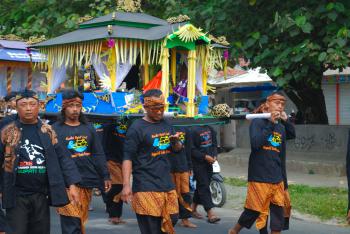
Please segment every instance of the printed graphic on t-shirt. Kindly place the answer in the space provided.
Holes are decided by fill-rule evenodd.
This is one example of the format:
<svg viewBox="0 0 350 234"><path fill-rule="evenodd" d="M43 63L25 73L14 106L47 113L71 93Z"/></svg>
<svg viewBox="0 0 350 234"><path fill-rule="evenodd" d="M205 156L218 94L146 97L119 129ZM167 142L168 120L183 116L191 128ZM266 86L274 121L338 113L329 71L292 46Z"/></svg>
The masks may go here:
<svg viewBox="0 0 350 234"><path fill-rule="evenodd" d="M201 133L200 132L200 136L201 142L200 147L208 147L212 146L212 142L211 131L206 131Z"/></svg>
<svg viewBox="0 0 350 234"><path fill-rule="evenodd" d="M88 145L87 136L69 136L65 138L68 143L67 148L72 152L72 156L73 158L76 157L89 156L90 154L90 152L86 152L87 148L88 150Z"/></svg>
<svg viewBox="0 0 350 234"><path fill-rule="evenodd" d="M176 133L179 134L179 139L182 144L184 144L186 139L186 133L184 132L180 132L182 131Z"/></svg>
<svg viewBox="0 0 350 234"><path fill-rule="evenodd" d="M95 127L96 132L103 132L103 125L100 123L97 122L93 123L93 125L94 129Z"/></svg>
<svg viewBox="0 0 350 234"><path fill-rule="evenodd" d="M46 173L45 157L44 157L43 153L43 149L42 147L35 144L32 144L29 139L25 139L23 144L19 148L24 149L23 154L24 152L27 156L28 160L20 160L18 168L17 173L24 174L41 174Z"/></svg>
<svg viewBox="0 0 350 234"><path fill-rule="evenodd" d="M170 143L169 132L164 133L154 134L152 136L153 141L153 145L155 148L151 155L154 157L170 153L170 151L168 148L170 147Z"/></svg>
<svg viewBox="0 0 350 234"><path fill-rule="evenodd" d="M114 135L124 138L126 137L126 134L128 127L126 124L118 123L114 130L116 130L113 133Z"/></svg>
<svg viewBox="0 0 350 234"><path fill-rule="evenodd" d="M282 136L281 134L277 132L273 132L268 138L268 142L271 144L268 146L263 146L263 149L277 152L279 153L280 152L279 148L276 147L280 147L280 146L282 142Z"/></svg>

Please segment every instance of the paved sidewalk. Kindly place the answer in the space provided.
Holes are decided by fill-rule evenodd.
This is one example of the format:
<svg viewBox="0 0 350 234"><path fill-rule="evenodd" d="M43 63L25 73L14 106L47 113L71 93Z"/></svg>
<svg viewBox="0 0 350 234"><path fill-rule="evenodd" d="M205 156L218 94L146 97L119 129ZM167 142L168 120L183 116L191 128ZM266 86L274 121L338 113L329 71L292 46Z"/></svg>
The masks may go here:
<svg viewBox="0 0 350 234"><path fill-rule="evenodd" d="M288 180L290 184L296 183L297 184L301 184L313 186L317 186L338 187L347 188L347 180L346 176L340 176L316 174L308 174L300 172L294 170L288 170L288 159L287 161L287 170ZM249 156L247 154L242 160L242 157L238 158L232 159L235 150L229 152L220 154L218 158L219 158L219 162L221 167L221 174L225 177L233 177L245 179L247 178L248 166L248 160ZM240 152L242 153L242 149Z"/></svg>

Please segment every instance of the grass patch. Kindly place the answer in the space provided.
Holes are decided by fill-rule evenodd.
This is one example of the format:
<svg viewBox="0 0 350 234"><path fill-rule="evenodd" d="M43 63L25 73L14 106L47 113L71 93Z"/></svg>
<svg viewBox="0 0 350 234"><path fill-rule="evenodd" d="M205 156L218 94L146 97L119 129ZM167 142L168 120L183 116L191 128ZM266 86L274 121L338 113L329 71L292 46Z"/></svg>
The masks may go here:
<svg viewBox="0 0 350 234"><path fill-rule="evenodd" d="M305 214L313 215L318 217L322 220L329 220L334 218L344 220L348 204L348 190L343 188L325 187L312 187L305 185L293 184L289 186L289 192L291 197L293 209ZM229 185L233 186L244 187L247 185L247 181L242 179L236 178L225 178L224 182Z"/></svg>
<svg viewBox="0 0 350 234"><path fill-rule="evenodd" d="M242 187L246 187L247 185L247 181L239 178L227 177L224 178L224 183L225 183L232 186Z"/></svg>

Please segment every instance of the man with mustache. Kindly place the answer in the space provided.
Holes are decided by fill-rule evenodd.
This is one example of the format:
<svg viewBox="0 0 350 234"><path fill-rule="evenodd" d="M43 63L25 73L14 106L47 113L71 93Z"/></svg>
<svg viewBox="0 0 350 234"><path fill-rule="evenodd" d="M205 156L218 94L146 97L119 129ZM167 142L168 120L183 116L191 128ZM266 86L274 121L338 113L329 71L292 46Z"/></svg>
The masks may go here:
<svg viewBox="0 0 350 234"><path fill-rule="evenodd" d="M143 96L143 106L146 111L146 116L137 120L129 127L124 145L124 155L122 168L123 174L123 182L122 199L126 202L131 202L137 217L139 228L142 234L148 234L175 233L173 226L177 222L178 206L177 195L171 178L169 157L172 151L177 152L181 150L183 146L179 140L179 136L175 132L172 127L163 119L165 104L165 100L161 91L157 89L152 89L145 92ZM131 171L133 175L133 184L131 189L130 183Z"/></svg>
<svg viewBox="0 0 350 234"><path fill-rule="evenodd" d="M2 207L6 209L6 220L10 230L5 233L26 234L30 233L43 234L50 233L50 218L49 205L58 207L63 206L69 203L66 188L68 189L68 194L73 203L79 203L79 195L78 190L75 184L79 182L81 178L77 168L73 161L68 157L69 153L57 138L56 132L48 125L44 123L38 118L39 108L39 104L38 97L34 91L26 90L16 95L16 107L18 114L18 119L5 126L1 132L0 155L2 179L1 183L2 191Z"/></svg>
<svg viewBox="0 0 350 234"><path fill-rule="evenodd" d="M80 196L80 204L71 203L57 210L60 215L62 231L63 234L85 233L84 226L88 218L88 214L89 204L91 200L92 193L92 189L99 187L101 180L104 180L105 191L108 192L111 187L111 184L106 164L106 160L101 143L100 139L97 137L95 129L87 122L82 113L82 106L83 96L78 91L72 90L65 90L62 94L62 102L61 119L53 125L56 131L59 139L71 153L71 157L77 166L82 178L81 182L78 185Z"/></svg>
<svg viewBox="0 0 350 234"><path fill-rule="evenodd" d="M264 229L270 211L271 220L270 225L272 234L279 234L283 230L285 223L285 219L284 208L286 204L286 191L288 188L286 170L286 127L281 123L281 119L283 120L287 118L284 111L286 99L282 93L275 92L268 97L262 111L271 113L271 119L255 119L251 122L250 129L250 134L251 152L249 160L248 175L248 183L247 196L244 210L235 226L229 230L229 234L238 234L242 228L250 228L255 221L258 230Z"/></svg>

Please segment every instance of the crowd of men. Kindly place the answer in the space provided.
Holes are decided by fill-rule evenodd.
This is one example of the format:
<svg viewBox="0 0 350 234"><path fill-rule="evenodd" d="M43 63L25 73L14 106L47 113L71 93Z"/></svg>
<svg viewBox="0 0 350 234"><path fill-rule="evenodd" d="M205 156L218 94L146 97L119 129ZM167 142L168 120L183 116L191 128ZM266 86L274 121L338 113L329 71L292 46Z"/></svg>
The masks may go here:
<svg viewBox="0 0 350 234"><path fill-rule="evenodd" d="M6 99L13 104L8 116L1 121L0 150L2 207L6 213L0 213L0 233L23 234L50 234L50 217L49 206L57 207L63 234L84 234L92 195L92 188L99 188L103 196L110 223L116 225L126 223L121 219L123 203L130 203L135 214L141 234L152 234L175 233L174 227L180 218L179 225L189 228L198 228L190 221L191 217L201 219L205 218L197 211L198 204L203 206L209 223L217 223L221 220L214 212L209 185L213 171L212 165L217 159L218 154L217 150L216 133L211 126L173 127L163 117L165 106L165 99L160 90L153 89L145 92L142 97L145 116L132 122L127 119L120 119L115 123L94 126L86 120L82 111L83 95L77 91L65 89L62 93L62 108L59 119L51 126L39 118L39 100L35 92L27 90L9 95ZM239 233L242 228L249 228L255 223L260 233L267 233L269 216L271 233L276 234L289 228L290 206L286 168L286 140L295 137L294 126L290 123L284 110L286 99L281 93L273 93L257 107L256 113L271 113L271 119L256 119L251 122L250 129L251 152L248 171L248 188L246 201L243 212L235 226L228 230L229 234ZM192 173L196 181L196 189L192 198L190 191L189 180Z"/></svg>

